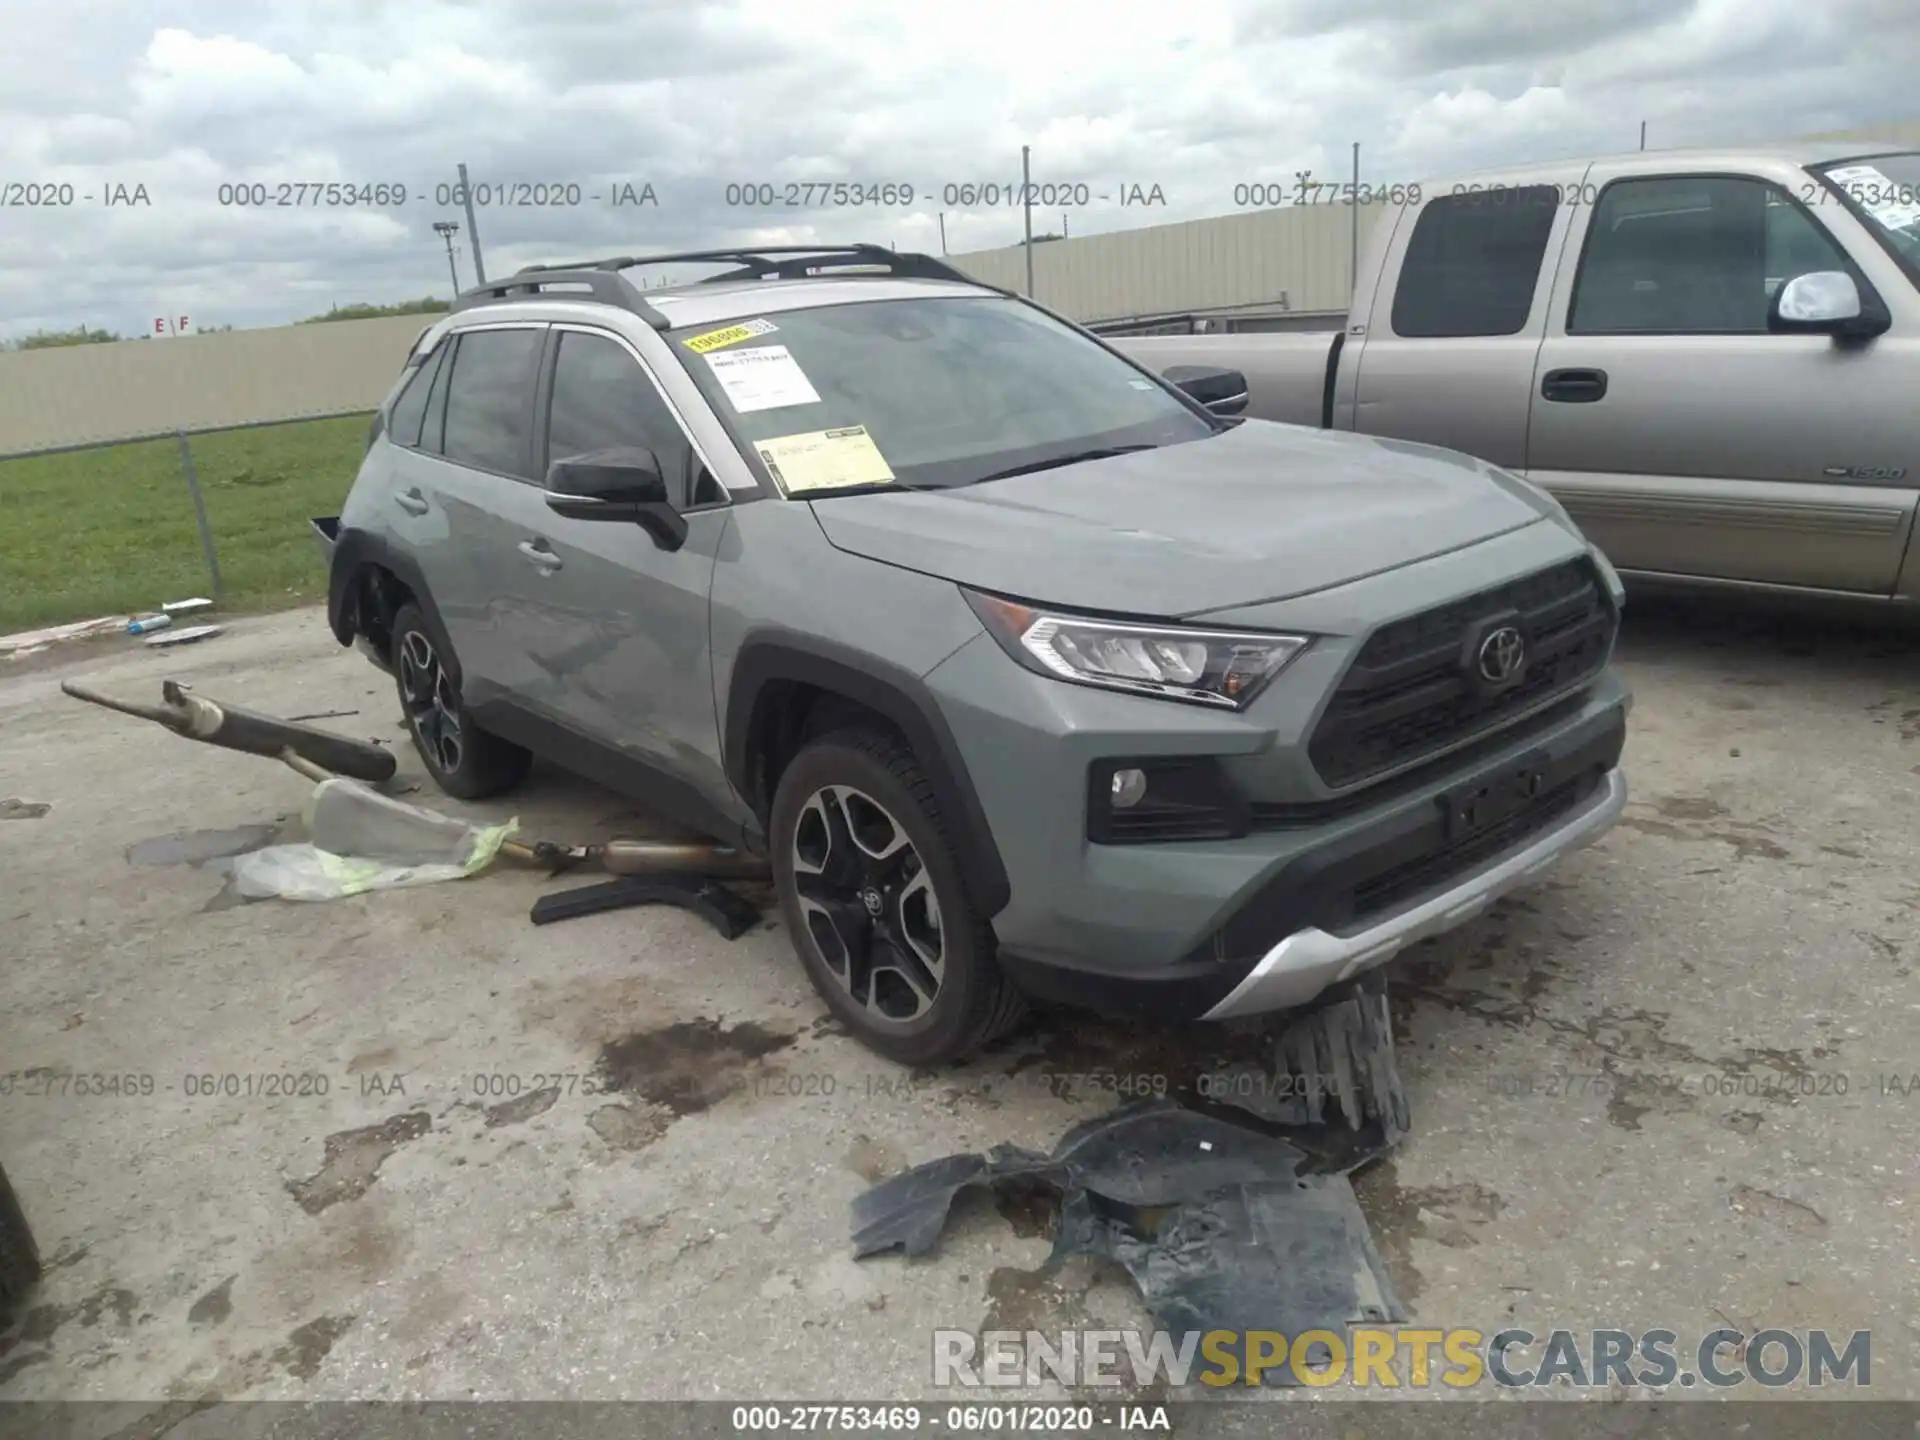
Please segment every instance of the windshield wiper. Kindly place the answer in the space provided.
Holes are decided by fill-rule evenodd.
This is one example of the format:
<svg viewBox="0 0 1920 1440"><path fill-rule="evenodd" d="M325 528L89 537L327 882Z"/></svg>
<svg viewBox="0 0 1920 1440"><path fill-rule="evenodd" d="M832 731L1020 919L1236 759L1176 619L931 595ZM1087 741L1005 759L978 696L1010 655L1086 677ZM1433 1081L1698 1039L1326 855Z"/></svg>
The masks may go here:
<svg viewBox="0 0 1920 1440"><path fill-rule="evenodd" d="M788 492L791 499L806 501L860 494L918 490L923 487L904 485L896 481L861 482L824 488L809 488Z"/></svg>
<svg viewBox="0 0 1920 1440"><path fill-rule="evenodd" d="M1112 458L1127 454L1160 448L1157 444L1143 443L1117 446L1091 448L992 472L971 483L980 483L1048 470L1082 462Z"/></svg>

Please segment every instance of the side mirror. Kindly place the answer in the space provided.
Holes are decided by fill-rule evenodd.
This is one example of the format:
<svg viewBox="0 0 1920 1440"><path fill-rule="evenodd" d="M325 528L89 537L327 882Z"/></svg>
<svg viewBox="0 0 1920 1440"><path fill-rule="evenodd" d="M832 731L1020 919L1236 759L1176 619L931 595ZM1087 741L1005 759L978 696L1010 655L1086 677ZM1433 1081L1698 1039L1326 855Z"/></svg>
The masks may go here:
<svg viewBox="0 0 1920 1440"><path fill-rule="evenodd" d="M1863 297L1853 277L1844 271L1818 271L1792 277L1780 285L1771 300L1768 313L1768 330L1777 333L1818 333L1845 339L1863 339L1880 335L1891 327L1891 316L1876 294Z"/></svg>
<svg viewBox="0 0 1920 1440"><path fill-rule="evenodd" d="M1177 365L1163 371L1164 378L1216 415L1227 416L1237 415L1246 409L1249 399L1248 385L1244 374L1236 369L1194 365Z"/></svg>
<svg viewBox="0 0 1920 1440"><path fill-rule="evenodd" d="M551 511L571 519L636 523L646 530L661 549L676 550L684 543L688 528L685 519L673 508L657 458L650 450L625 448L598 451L554 461L547 472L545 502Z"/></svg>

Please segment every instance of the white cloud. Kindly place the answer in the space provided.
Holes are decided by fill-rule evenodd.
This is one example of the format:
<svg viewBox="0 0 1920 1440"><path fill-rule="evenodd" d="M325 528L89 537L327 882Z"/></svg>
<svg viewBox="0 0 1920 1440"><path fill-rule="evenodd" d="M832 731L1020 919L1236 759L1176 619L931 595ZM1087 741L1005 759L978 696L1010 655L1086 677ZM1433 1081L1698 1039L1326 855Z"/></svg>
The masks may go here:
<svg viewBox="0 0 1920 1440"><path fill-rule="evenodd" d="M749 240L868 239L937 250L941 219L954 251L1012 243L1022 231L1017 208L953 205L941 185L1016 180L1022 143L1033 146L1036 181L1162 187L1165 210L1096 203L1068 216L1072 234L1227 212L1237 181L1345 177L1355 139L1369 179L1397 180L1635 145L1643 118L1655 145L1749 140L1864 125L1908 112L1920 16L1908 0L1836 0L1814 9L1780 0L1628 0L1602 7L1547 7L1534 0L1470 0L1416 9L1399 0L1255 0L1118 10L1086 0L990 0L920 8L873 0L816 0L799 12L782 0L480 0L476 3L73 0L52 8L0 0L11 44L0 56L0 182L53 182L96 197L68 208L0 210L0 336L81 322L133 332L161 295L191 297L199 323L271 324L341 303L445 292L446 260L433 220L466 218L435 198L465 160L477 181L578 184L579 207L482 207L480 222L490 273L539 260ZM728 207L727 183L812 179L908 182L924 191L914 206L876 211ZM382 211L221 205L222 184L400 183L409 202ZM616 209L605 200L617 183L654 184L658 208ZM151 204L126 210L99 202L109 185L144 185Z"/></svg>

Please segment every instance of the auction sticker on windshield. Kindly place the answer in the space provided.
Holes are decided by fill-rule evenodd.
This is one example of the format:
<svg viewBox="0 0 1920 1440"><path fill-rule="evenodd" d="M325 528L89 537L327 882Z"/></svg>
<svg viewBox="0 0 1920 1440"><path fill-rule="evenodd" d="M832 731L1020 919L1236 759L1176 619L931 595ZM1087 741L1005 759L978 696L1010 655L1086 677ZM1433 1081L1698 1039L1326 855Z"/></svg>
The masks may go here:
<svg viewBox="0 0 1920 1440"><path fill-rule="evenodd" d="M819 402L821 398L784 345L775 345L736 350L725 350L703 356L736 412L747 413Z"/></svg>
<svg viewBox="0 0 1920 1440"><path fill-rule="evenodd" d="M775 332L778 327L772 322L763 318L757 318L688 338L682 342L688 349L700 354L727 347L748 339Z"/></svg>
<svg viewBox="0 0 1920 1440"><path fill-rule="evenodd" d="M1890 230L1906 229L1920 222L1920 204L1915 203L1915 187L1898 185L1882 171L1870 164L1836 167L1827 172L1828 177L1848 193L1879 223Z"/></svg>
<svg viewBox="0 0 1920 1440"><path fill-rule="evenodd" d="M890 483L897 479L863 425L781 436L756 442L756 450L777 482L790 494L852 486Z"/></svg>

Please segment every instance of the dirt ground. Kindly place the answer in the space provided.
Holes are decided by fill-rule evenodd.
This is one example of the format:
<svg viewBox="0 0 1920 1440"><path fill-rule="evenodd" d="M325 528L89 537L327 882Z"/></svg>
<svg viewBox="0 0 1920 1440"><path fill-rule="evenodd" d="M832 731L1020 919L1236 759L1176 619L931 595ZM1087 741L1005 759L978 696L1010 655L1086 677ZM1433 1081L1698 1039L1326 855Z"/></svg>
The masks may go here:
<svg viewBox="0 0 1920 1440"><path fill-rule="evenodd" d="M166 676L283 716L350 710L321 723L405 748L389 683L307 610L235 622L224 636L170 653L107 641L0 670L0 802L0 842L0 1155L35 1224L50 1273L0 1335L0 1395L11 1399L942 1397L932 1388L931 1331L1146 1324L1126 1276L1097 1266L1042 1270L1049 1243L1033 1215L968 1207L927 1261L849 1258L847 1203L870 1182L911 1163L1008 1141L1046 1149L1067 1126L1119 1101L1102 1076L1184 1085L1222 1053L1222 1034L1048 1016L963 1069L912 1076L870 1056L829 1025L774 923L729 944L689 913L641 909L534 929L527 907L559 882L503 868L469 881L319 904L234 903L185 831L256 842L297 817L308 787L280 765L209 749L61 696L64 677L150 700ZM1920 1264L1915 1228L1920 1148L1920 645L1894 632L1668 604L1633 614L1621 655L1638 697L1627 756L1634 801L1613 834L1492 914L1395 962L1395 1014L1414 1132L1357 1185L1393 1279L1422 1325L1471 1327L1872 1330L1875 1398L1914 1398ZM646 832L649 823L621 799L544 769L510 802L450 808L573 839Z"/></svg>

